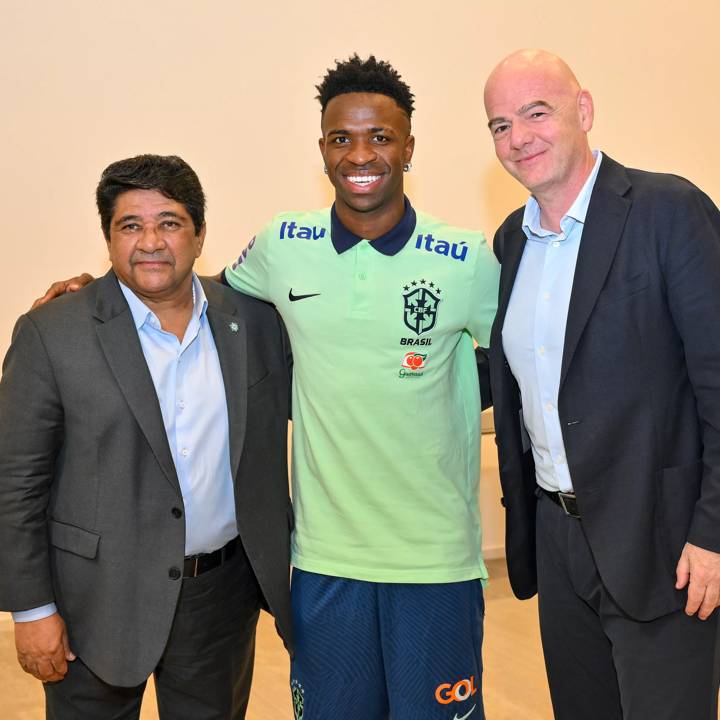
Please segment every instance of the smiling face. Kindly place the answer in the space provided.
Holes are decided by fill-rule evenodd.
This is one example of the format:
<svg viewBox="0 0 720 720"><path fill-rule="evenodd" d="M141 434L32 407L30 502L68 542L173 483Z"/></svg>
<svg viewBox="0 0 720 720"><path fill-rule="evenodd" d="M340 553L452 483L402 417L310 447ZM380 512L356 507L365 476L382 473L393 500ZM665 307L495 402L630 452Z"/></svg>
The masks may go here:
<svg viewBox="0 0 720 720"><path fill-rule="evenodd" d="M322 137L318 143L328 172L328 176L336 191L336 210L342 222L351 229L354 222L360 221L366 224L372 218L376 218L379 225L385 225L389 218L394 218L393 226L401 218L404 210L403 187L403 166L411 160L414 144L408 116L391 97L375 93L347 93L336 96L328 103L322 118ZM381 234L390 229L391 225L380 230Z"/></svg>
<svg viewBox="0 0 720 720"><path fill-rule="evenodd" d="M485 105L497 157L508 172L536 196L540 202L544 198L573 197L579 191L593 164L587 137L593 121L593 103L589 93L581 89L569 68L558 58L547 53L535 51L524 51L510 56L493 71L485 86Z"/></svg>
<svg viewBox="0 0 720 720"><path fill-rule="evenodd" d="M201 252L205 234L205 226L196 234L192 220L184 205L168 198L156 190L130 190L119 195L116 200L107 242L110 260L117 277L142 299L152 302L182 299L185 293L191 294L191 275L194 262Z"/></svg>

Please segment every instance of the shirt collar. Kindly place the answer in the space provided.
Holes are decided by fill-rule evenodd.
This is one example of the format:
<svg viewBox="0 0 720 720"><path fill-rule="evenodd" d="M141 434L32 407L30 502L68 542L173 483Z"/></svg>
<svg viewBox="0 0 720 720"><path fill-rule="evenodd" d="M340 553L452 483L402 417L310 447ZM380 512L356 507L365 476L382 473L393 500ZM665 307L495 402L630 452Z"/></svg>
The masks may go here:
<svg viewBox="0 0 720 720"><path fill-rule="evenodd" d="M399 222L385 234L370 242L370 246L382 254L388 256L392 256L396 254L402 249L413 234L416 224L416 213L406 196L404 200L405 208L403 216ZM340 254L353 247L365 239L354 234L341 223L333 203L331 210L331 239L336 252Z"/></svg>
<svg viewBox="0 0 720 720"><path fill-rule="evenodd" d="M587 211L594 186L602 159L602 153L598 150L594 150L595 163L591 172L574 201L559 223L566 238L571 222L579 222L584 224ZM557 236L557 234L542 227L540 219L540 207L534 196L530 196L526 204L522 224L523 231L529 239L541 239L551 236Z"/></svg>
<svg viewBox="0 0 720 720"><path fill-rule="evenodd" d="M161 326L157 317L131 289L118 279L119 284L121 289L130 309L136 329L140 329L144 324L148 323L158 328ZM193 315L199 320L205 315L208 302L202 286L197 275L193 272L192 277L193 301Z"/></svg>

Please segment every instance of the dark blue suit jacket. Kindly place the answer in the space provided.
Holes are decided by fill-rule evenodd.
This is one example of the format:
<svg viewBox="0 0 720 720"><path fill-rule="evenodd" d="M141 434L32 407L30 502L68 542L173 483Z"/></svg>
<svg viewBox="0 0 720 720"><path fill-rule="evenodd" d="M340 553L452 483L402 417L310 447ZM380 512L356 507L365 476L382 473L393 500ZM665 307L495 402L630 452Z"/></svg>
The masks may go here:
<svg viewBox="0 0 720 720"><path fill-rule="evenodd" d="M720 553L720 212L707 196L683 178L628 169L604 155L588 209L578 257L568 315L558 405L567 458L585 529L602 581L619 606L634 619L649 620L684 606L687 592L674 590L675 568L685 541ZM535 479L532 454L521 442L521 396L503 353L501 331L525 241L521 208L510 215L496 233L493 249L502 263L499 306L491 341L491 367L496 431L506 514L506 551L511 584L517 596L525 599L536 593L535 532Z"/></svg>

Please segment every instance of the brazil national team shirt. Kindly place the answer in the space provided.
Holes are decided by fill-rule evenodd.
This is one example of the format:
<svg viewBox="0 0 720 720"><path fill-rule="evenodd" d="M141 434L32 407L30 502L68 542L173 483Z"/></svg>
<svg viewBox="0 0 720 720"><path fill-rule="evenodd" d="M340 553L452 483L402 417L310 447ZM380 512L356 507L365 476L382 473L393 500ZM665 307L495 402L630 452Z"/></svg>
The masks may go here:
<svg viewBox="0 0 720 720"><path fill-rule="evenodd" d="M288 212L278 215L254 237L237 261L225 270L227 281L236 289L275 304L287 327L294 355L292 477L296 523L292 551L292 565L306 571L375 582L441 583L487 577L481 551L481 527L478 502L480 430L480 399L472 338L487 347L497 300L499 266L481 233L452 227L413 209L407 199L404 217L389 233L371 242L354 235L341 224L333 208L310 212Z"/></svg>

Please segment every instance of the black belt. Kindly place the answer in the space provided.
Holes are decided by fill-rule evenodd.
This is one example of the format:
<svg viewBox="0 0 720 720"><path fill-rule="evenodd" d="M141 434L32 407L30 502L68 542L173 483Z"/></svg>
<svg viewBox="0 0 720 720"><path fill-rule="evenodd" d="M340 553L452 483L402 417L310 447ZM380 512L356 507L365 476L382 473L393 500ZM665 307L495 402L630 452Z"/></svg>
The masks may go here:
<svg viewBox="0 0 720 720"><path fill-rule="evenodd" d="M539 490L557 505L562 508L566 515L580 520L580 514L576 496L574 493L570 493L555 491L549 491L538 485Z"/></svg>
<svg viewBox="0 0 720 720"><path fill-rule="evenodd" d="M184 559L183 577L196 577L205 572L220 566L225 562L229 560L236 554L239 542L237 536L231 540L223 547L210 553L189 556Z"/></svg>

